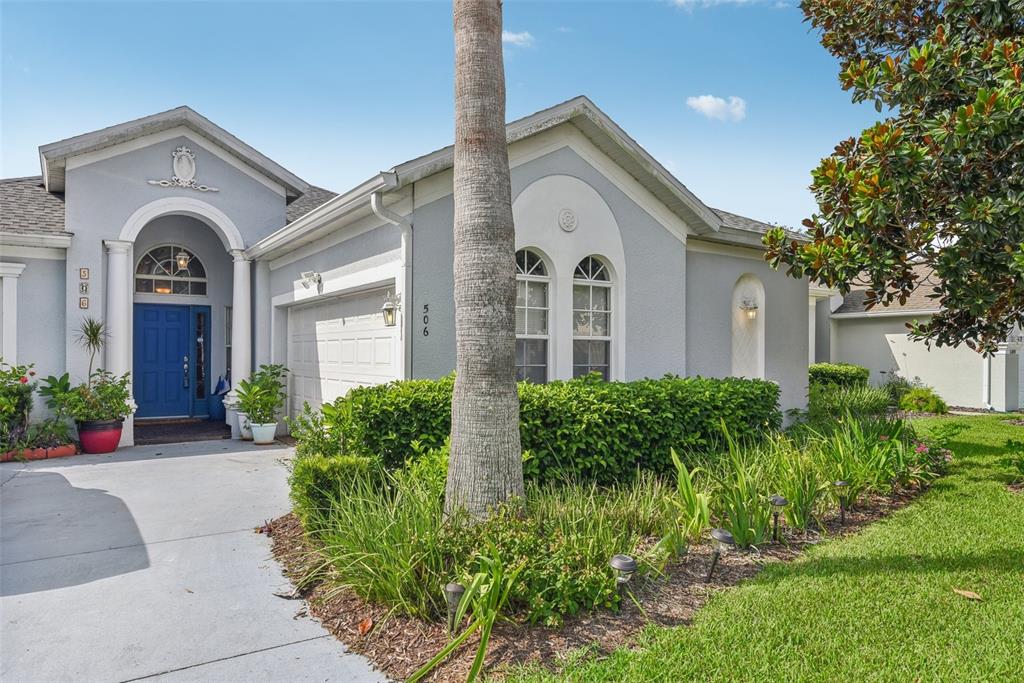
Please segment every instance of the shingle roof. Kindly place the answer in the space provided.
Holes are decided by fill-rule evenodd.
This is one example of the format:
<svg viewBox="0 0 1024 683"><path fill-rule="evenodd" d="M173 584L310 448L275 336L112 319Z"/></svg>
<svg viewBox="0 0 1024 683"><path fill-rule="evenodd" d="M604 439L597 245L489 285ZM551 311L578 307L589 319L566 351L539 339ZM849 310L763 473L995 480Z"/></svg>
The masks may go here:
<svg viewBox="0 0 1024 683"><path fill-rule="evenodd" d="M919 286L910 293L905 304L901 305L897 301L891 302L888 307L879 304L867 312L864 307L870 285L852 282L851 291L845 295L843 303L832 314L858 313L867 315L902 312L912 313L924 311L936 311L941 307L936 299L928 298L928 294L933 294L933 287L936 282L936 278L929 267L924 265L913 266L913 270L918 276Z"/></svg>
<svg viewBox="0 0 1024 683"><path fill-rule="evenodd" d="M63 193L51 193L45 190L41 176L33 176L20 178L0 179L0 232L28 234L65 234L65 202Z"/></svg>
<svg viewBox="0 0 1024 683"><path fill-rule="evenodd" d="M337 195L337 193L331 191L317 186L309 185L308 190L301 196L288 205L286 212L286 223L290 223L296 220L310 211L322 205Z"/></svg>
<svg viewBox="0 0 1024 683"><path fill-rule="evenodd" d="M736 229L762 234L775 227L782 227L791 236L800 239L806 239L806 235L795 231L788 228L767 223L715 208L712 210L720 216L724 225Z"/></svg>

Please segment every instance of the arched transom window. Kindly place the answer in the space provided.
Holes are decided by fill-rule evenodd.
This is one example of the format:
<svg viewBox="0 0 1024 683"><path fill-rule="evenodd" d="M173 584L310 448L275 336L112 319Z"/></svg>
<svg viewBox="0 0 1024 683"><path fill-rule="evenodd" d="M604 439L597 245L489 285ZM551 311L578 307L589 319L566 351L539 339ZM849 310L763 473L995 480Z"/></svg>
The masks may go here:
<svg viewBox="0 0 1024 683"><path fill-rule="evenodd" d="M178 245L163 245L151 249L139 260L135 274L135 293L167 295L183 295L202 296L207 294L207 278L205 270L199 259L190 250Z"/></svg>
<svg viewBox="0 0 1024 683"><path fill-rule="evenodd" d="M611 278L608 269L601 260L593 256L588 256L579 262L574 272L573 293L573 376L577 377L598 371L606 381L610 376L611 311Z"/></svg>
<svg viewBox="0 0 1024 683"><path fill-rule="evenodd" d="M528 249L523 249L516 252L517 291L516 310L516 380L543 383L548 380L549 300L549 290L550 278L544 261L537 253Z"/></svg>

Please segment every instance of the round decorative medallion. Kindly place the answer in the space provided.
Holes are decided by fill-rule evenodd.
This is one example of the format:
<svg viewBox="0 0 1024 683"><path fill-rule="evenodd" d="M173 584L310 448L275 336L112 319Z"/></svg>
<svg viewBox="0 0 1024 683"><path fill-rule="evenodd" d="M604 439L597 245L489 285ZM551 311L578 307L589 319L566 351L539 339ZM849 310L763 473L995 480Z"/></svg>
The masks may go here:
<svg viewBox="0 0 1024 683"><path fill-rule="evenodd" d="M578 222L576 214L570 209L565 208L560 210L558 217L558 224L561 229L566 232L572 232L577 228Z"/></svg>

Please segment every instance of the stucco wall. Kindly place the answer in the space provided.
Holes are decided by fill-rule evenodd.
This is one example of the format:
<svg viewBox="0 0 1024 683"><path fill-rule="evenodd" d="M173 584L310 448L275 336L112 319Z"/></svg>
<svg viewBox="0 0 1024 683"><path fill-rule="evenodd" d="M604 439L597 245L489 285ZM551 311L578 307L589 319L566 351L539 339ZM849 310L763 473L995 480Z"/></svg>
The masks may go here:
<svg viewBox="0 0 1024 683"><path fill-rule="evenodd" d="M237 228L247 246L284 225L286 204L284 197L209 151L214 145L192 134L163 141L112 157L68 169L66 175L66 229L75 235L67 252L64 333L73 334L85 316L105 318L104 303L106 257L102 241L119 239L122 227L136 210L156 200L179 197L205 202L227 215ZM187 145L196 154L197 182L218 188L219 192L203 192L182 188L167 188L148 184L148 180L168 179L171 175L172 151L182 145ZM67 347L67 369L75 376L85 375L87 366L87 356L73 344ZM90 305L86 311L78 308L78 272L83 267L90 269Z"/></svg>
<svg viewBox="0 0 1024 683"><path fill-rule="evenodd" d="M853 363L867 367L871 370L871 380L875 385L884 383L888 372L896 369L905 379L916 379L933 388L948 404L967 407L983 408L982 389L983 358L965 345L958 347L927 348L923 343L907 339L906 323L913 320L913 316L889 316L877 318L834 319L834 360ZM1016 382L1004 376L1008 372L1016 372L1016 364L1002 362L993 365L993 394L1003 391L1003 397L992 402L1007 403L1006 392L1015 390Z"/></svg>
<svg viewBox="0 0 1024 683"><path fill-rule="evenodd" d="M808 350L808 286L806 281L794 279L772 269L752 250L736 251L736 255L698 251L695 244L697 240L690 238L686 271L688 297L686 310L687 360L687 374L714 377L730 376L732 366L732 328L734 312L732 302L734 286L743 274L753 275L764 284L765 302L758 314L764 318L765 356L765 378L780 384L780 401L782 410L806 406ZM748 256L737 255L748 252Z"/></svg>
<svg viewBox="0 0 1024 683"><path fill-rule="evenodd" d="M607 205L619 229L624 267L616 286L622 288L624 303L613 315L624 313L623 327L625 367L617 375L625 379L660 376L668 372L686 374L684 294L686 265L684 244L570 148L562 148L511 169L513 205L533 182L558 175L577 179L597 192ZM421 318L424 305L429 306L428 336L422 334L423 325L418 321L413 338L413 372L416 377L437 377L453 370L455 362L453 285L453 199L450 195L416 208L414 216L414 312ZM558 234L557 215L562 203L571 199L567 195L551 196L551 223L539 228L557 233L557 250L588 252L587 239L596 240L580 210L574 209L581 216L578 228L571 234ZM517 226L517 236L538 229L538 225ZM559 266L567 256L548 254ZM558 375L571 376L571 369L557 367ZM517 241L518 246L531 246L529 238ZM623 344L623 338L616 337L612 345Z"/></svg>
<svg viewBox="0 0 1024 683"><path fill-rule="evenodd" d="M211 335L208 342L211 353L211 367L207 375L211 378L211 388L215 386L216 378L226 373L226 349L225 344L226 310L232 303L232 259L213 230L199 220L185 216L165 216L150 222L140 233L135 243L133 269L148 250L159 245L172 244L185 247L197 256L207 272L207 296L186 296L143 294L134 294L134 303L157 303L211 306Z"/></svg>

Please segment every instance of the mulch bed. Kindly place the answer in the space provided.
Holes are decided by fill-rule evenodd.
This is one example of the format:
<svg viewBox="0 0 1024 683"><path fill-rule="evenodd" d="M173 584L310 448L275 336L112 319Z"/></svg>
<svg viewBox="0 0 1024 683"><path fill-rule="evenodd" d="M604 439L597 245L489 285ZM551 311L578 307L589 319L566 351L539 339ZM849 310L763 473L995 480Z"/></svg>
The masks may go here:
<svg viewBox="0 0 1024 683"><path fill-rule="evenodd" d="M793 560L807 547L833 536L851 533L907 504L921 491L917 490L886 496L870 496L847 515L846 526L840 528L837 517L826 520L822 530L805 535L781 529L782 543L765 545L757 550L729 552L722 557L710 584L704 582L712 550L710 543L691 547L687 555L668 566L662 577L643 580L631 587L644 612L627 598L619 612L597 610L567 618L561 628L514 623L495 625L485 666L491 676L498 675L510 665L537 662L557 669L560 658L570 650L587 647L600 654L631 644L635 635L647 624L667 626L689 625L695 613L714 592L728 588L757 574L766 563ZM307 611L351 650L367 657L373 664L392 679L406 679L448 643L445 626L399 615L391 615L385 606L369 603L348 589L333 586L329 573L314 584L298 587L294 595L307 600ZM256 530L271 535L274 555L294 584L322 561L294 514L288 514ZM434 681L465 681L479 640L473 637L428 677Z"/></svg>
<svg viewBox="0 0 1024 683"><path fill-rule="evenodd" d="M1005 424L1016 426L1020 426L1024 427L1024 419L1009 419L1001 421Z"/></svg>

